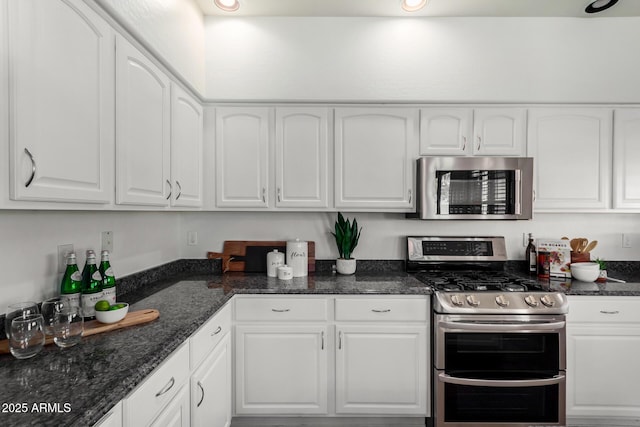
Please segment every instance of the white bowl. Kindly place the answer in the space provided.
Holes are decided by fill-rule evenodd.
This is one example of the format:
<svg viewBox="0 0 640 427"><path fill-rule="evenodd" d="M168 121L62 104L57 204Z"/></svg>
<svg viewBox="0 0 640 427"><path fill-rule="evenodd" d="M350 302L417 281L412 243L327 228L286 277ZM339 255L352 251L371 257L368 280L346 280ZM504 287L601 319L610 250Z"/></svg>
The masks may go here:
<svg viewBox="0 0 640 427"><path fill-rule="evenodd" d="M600 271L598 263L573 263L570 265L572 277L578 280L588 282L593 282L597 280L599 276Z"/></svg>
<svg viewBox="0 0 640 427"><path fill-rule="evenodd" d="M102 323L113 323L117 322L121 320L125 317L128 312L129 308L129 304L125 303L115 303L118 304L125 304L125 306L116 310L98 311L97 309L95 312L97 320Z"/></svg>

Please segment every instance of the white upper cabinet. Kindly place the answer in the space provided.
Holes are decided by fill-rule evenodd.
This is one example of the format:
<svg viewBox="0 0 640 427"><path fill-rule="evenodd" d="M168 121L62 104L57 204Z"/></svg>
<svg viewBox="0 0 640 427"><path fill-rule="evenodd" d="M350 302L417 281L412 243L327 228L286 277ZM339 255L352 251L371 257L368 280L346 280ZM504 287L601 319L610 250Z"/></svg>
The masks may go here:
<svg viewBox="0 0 640 427"><path fill-rule="evenodd" d="M528 154L534 158L534 175L535 207L536 211L596 211L610 208L612 132L612 110L604 108L540 108L529 110L528 141Z"/></svg>
<svg viewBox="0 0 640 427"><path fill-rule="evenodd" d="M81 0L11 0L2 4L8 8L9 55L10 143L10 197L14 200L29 200L104 203L111 202L113 195L113 98L113 33L109 25Z"/></svg>
<svg viewBox="0 0 640 427"><path fill-rule="evenodd" d="M614 208L640 208L640 109L619 109L614 112L613 170L614 174L613 198Z"/></svg>
<svg viewBox="0 0 640 427"><path fill-rule="evenodd" d="M170 82L167 76L137 49L122 37L118 37L116 53L116 153L117 159L116 176L116 199L118 204L126 204L160 206L167 206L172 193L170 174Z"/></svg>
<svg viewBox="0 0 640 427"><path fill-rule="evenodd" d="M276 120L275 129L275 157L276 207L313 208L327 208L329 204L328 194L329 188L329 168L328 164L330 151L328 135L328 108L276 108L275 115Z"/></svg>
<svg viewBox="0 0 640 427"><path fill-rule="evenodd" d="M418 110L411 108L336 108L335 113L335 207L339 209L385 210L408 211L415 207L414 187L415 177L415 160L418 154Z"/></svg>
<svg viewBox="0 0 640 427"><path fill-rule="evenodd" d="M422 108L420 112L420 155L439 155L462 156L467 155L490 156L524 156L526 152L526 109L520 108Z"/></svg>
<svg viewBox="0 0 640 427"><path fill-rule="evenodd" d="M251 108L229 107L216 108L216 206L221 207L248 208L265 208L269 206L268 199L268 163L269 141L269 123L270 109L258 107Z"/></svg>
<svg viewBox="0 0 640 427"><path fill-rule="evenodd" d="M199 102L176 84L172 84L171 95L171 164L172 190L171 205L178 207L201 207L203 202L203 109Z"/></svg>

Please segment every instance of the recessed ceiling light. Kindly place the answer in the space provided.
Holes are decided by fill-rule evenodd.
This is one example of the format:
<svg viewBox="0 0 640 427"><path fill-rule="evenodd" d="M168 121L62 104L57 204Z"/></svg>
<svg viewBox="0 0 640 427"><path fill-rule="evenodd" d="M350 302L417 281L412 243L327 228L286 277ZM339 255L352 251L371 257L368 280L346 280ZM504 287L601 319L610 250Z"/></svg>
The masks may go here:
<svg viewBox="0 0 640 427"><path fill-rule="evenodd" d="M427 1L428 0L402 0L402 9L403 9L408 12L413 12L417 11L421 9L426 5Z"/></svg>
<svg viewBox="0 0 640 427"><path fill-rule="evenodd" d="M595 13L603 11L611 7L616 4L619 0L595 0L586 7L585 12L588 13Z"/></svg>
<svg viewBox="0 0 640 427"><path fill-rule="evenodd" d="M214 4L219 8L222 10L226 11L231 12L238 10L240 5L238 0L214 0Z"/></svg>

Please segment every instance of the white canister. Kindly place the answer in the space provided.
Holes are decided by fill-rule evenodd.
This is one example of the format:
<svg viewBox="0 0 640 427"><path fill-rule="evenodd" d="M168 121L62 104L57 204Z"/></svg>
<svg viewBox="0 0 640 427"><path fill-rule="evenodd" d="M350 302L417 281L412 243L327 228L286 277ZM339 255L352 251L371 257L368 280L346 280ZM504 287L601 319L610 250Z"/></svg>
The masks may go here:
<svg viewBox="0 0 640 427"><path fill-rule="evenodd" d="M290 266L284 265L277 268L277 275L278 279L285 280L291 280L293 277L292 269Z"/></svg>
<svg viewBox="0 0 640 427"><path fill-rule="evenodd" d="M272 251L267 253L267 276L272 277L277 277L277 271L278 267L285 265L285 254L280 252L276 248Z"/></svg>
<svg viewBox="0 0 640 427"><path fill-rule="evenodd" d="M288 241L286 248L286 264L291 267L293 271L293 277L303 277L308 275L308 245L307 241L301 241L297 239L294 241Z"/></svg>

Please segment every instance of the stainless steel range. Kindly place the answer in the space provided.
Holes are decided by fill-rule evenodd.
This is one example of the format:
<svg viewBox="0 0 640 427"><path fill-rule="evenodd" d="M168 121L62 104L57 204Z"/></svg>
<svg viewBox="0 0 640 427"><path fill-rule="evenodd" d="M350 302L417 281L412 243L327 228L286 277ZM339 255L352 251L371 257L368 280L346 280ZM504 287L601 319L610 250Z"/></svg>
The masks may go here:
<svg viewBox="0 0 640 427"><path fill-rule="evenodd" d="M565 316L568 308L566 296L562 293L546 290L537 281L504 272L504 265L507 259L504 237L428 237L408 237L407 271L416 272L416 277L434 288L433 307L433 372L434 418L436 427L484 427L500 425L505 427L546 426L562 426L566 425L565 396L566 343Z"/></svg>

